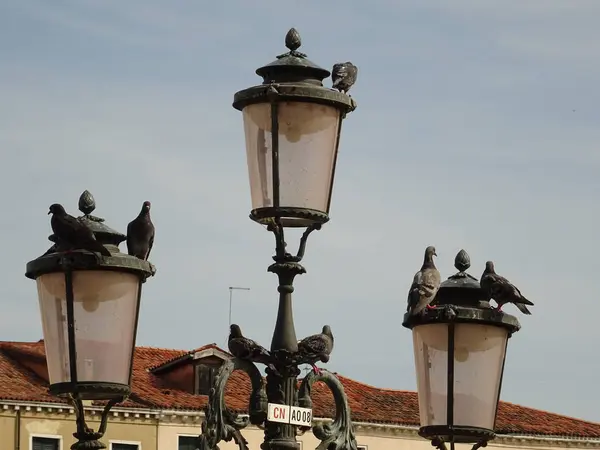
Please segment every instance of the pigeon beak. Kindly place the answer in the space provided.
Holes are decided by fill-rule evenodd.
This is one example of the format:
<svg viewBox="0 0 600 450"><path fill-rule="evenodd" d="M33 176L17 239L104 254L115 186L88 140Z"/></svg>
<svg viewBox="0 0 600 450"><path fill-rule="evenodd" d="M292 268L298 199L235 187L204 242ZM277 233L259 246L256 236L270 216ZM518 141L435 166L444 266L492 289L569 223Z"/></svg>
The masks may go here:
<svg viewBox="0 0 600 450"><path fill-rule="evenodd" d="M50 215L51 213L51 211L47 211L49 212L46 214Z"/></svg>
<svg viewBox="0 0 600 450"><path fill-rule="evenodd" d="M438 256L436 252L434 250L433 255L437 257Z"/></svg>

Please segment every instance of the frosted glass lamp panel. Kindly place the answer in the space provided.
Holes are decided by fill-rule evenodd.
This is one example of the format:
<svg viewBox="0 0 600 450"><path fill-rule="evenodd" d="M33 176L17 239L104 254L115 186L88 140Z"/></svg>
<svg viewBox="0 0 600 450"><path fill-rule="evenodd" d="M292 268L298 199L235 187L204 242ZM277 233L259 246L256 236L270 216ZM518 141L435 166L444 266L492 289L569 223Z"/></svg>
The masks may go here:
<svg viewBox="0 0 600 450"><path fill-rule="evenodd" d="M493 430L494 426L506 347L509 332L505 328L489 325L459 323L455 325L454 380L454 425L461 426L479 427Z"/></svg>
<svg viewBox="0 0 600 450"><path fill-rule="evenodd" d="M243 120L244 124L247 158L252 204L252 209L254 209L274 206L273 191L272 155L271 124L271 105L262 103L247 106L243 110Z"/></svg>
<svg viewBox="0 0 600 450"><path fill-rule="evenodd" d="M36 280L41 317L49 380L50 384L62 383L71 381L69 361L67 325L66 294L65 277L63 273L51 273L39 276Z"/></svg>
<svg viewBox="0 0 600 450"><path fill-rule="evenodd" d="M75 331L77 358L77 366L78 382L103 382L129 384L133 346L135 337L138 294L140 280L136 275L112 271L79 271L73 273Z"/></svg>
<svg viewBox="0 0 600 450"><path fill-rule="evenodd" d="M279 104L279 168L280 190L280 206L306 208L327 212L337 147L338 129L340 117L339 111L333 107L309 103L290 102Z"/></svg>
<svg viewBox="0 0 600 450"><path fill-rule="evenodd" d="M416 326L412 329L419 405L420 419L421 426L447 425L447 394L448 324L428 324Z"/></svg>

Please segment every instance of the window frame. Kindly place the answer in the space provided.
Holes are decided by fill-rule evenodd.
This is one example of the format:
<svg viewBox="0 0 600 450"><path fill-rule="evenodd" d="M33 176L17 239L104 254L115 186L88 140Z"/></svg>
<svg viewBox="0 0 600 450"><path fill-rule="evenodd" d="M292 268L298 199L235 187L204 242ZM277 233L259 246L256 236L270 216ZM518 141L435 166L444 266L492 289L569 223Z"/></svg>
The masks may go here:
<svg viewBox="0 0 600 450"><path fill-rule="evenodd" d="M368 445L361 445L357 443L357 450L368 450Z"/></svg>
<svg viewBox="0 0 600 450"><path fill-rule="evenodd" d="M63 450L63 436L61 435L54 435L38 433L30 433L29 436L29 449L33 449L33 439L36 438L49 439L53 439L58 441L58 450Z"/></svg>
<svg viewBox="0 0 600 450"><path fill-rule="evenodd" d="M194 380L193 391L194 395L208 395L209 391L205 393L201 391L200 386L200 377L201 367L205 368L210 370L210 378L209 382L208 391L211 389L220 366L216 364L204 362L196 362L194 365L193 376Z"/></svg>
<svg viewBox="0 0 600 450"><path fill-rule="evenodd" d="M179 442L180 437L187 437L196 438L196 440L199 436L199 432L198 434L189 434L183 433L185 434L177 434L177 438L176 445L177 450L179 450L179 448L180 440Z"/></svg>
<svg viewBox="0 0 600 450"><path fill-rule="evenodd" d="M136 441L116 440L109 440L109 445L108 450L113 450L113 444L135 445L137 446L137 450L142 450L142 446L140 441Z"/></svg>

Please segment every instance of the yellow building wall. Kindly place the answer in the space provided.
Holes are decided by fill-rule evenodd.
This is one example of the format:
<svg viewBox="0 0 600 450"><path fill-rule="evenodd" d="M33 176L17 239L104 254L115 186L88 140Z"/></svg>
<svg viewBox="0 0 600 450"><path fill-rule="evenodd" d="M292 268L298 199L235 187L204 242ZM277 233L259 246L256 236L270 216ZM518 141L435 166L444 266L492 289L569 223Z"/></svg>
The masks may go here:
<svg viewBox="0 0 600 450"><path fill-rule="evenodd" d="M31 412L21 410L20 431L20 450L30 450L32 436L62 437L62 450L68 450L75 441L73 434L75 430L74 415ZM110 440L125 441L139 443L142 450L157 450L157 422L155 418L145 419L135 419L129 418L127 422L119 418L109 417L107 432L101 441L105 443L110 450ZM15 438L16 430L16 412L0 412L0 450L16 450ZM96 430L99 426L99 414L86 417L88 426Z"/></svg>
<svg viewBox="0 0 600 450"><path fill-rule="evenodd" d="M139 444L142 450L178 450L178 436L197 436L200 432L200 417L185 416L184 424L181 417L176 419L165 417L160 420L152 414L147 419L142 413L138 419L134 415L114 417L111 413L106 434L102 440L110 450L110 441L125 441ZM61 413L38 412L33 407L30 411L20 410L20 450L30 450L31 435L62 436L62 450L68 450L75 440L72 435L75 431L74 415L69 413L67 408ZM432 444L418 436L412 431L398 431L382 433L377 427L365 426L357 426L356 431L357 444L369 450L433 450ZM501 438L490 443L486 450L532 449L539 450L554 450L584 446L575 440L571 442L553 442L551 446L541 442L524 439L508 444ZM13 410L0 410L0 450L16 450L15 434L17 413ZM249 427L241 432L247 440L250 450L259 450L264 437L263 430L255 427ZM310 431L297 438L301 443L301 450L314 450L320 443ZM88 425L96 430L99 425L99 412L87 417ZM219 443L220 450L239 450L233 441L228 443ZM588 442L584 444L588 449L600 449L600 444ZM471 445L457 445L455 450L470 450Z"/></svg>
<svg viewBox="0 0 600 450"><path fill-rule="evenodd" d="M15 444L14 440L15 436L15 426L16 422L15 415L14 411L8 411L0 410L0 450L15 450Z"/></svg>

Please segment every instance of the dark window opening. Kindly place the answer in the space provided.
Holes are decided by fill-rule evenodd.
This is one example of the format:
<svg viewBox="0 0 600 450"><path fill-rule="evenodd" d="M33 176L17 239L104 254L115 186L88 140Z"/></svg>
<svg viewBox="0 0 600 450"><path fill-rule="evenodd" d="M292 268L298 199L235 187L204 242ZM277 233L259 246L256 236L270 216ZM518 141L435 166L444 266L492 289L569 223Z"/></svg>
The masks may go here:
<svg viewBox="0 0 600 450"><path fill-rule="evenodd" d="M59 450L60 441L58 439L52 438L32 437L32 450Z"/></svg>
<svg viewBox="0 0 600 450"><path fill-rule="evenodd" d="M136 444L115 443L114 443L112 443L111 446L111 450L138 450L140 447Z"/></svg>
<svg viewBox="0 0 600 450"><path fill-rule="evenodd" d="M194 393L198 395L208 395L213 385L214 379L216 372L216 368L210 365L198 363L195 368L195 380L196 378Z"/></svg>
<svg viewBox="0 0 600 450"><path fill-rule="evenodd" d="M189 436L179 436L178 445L178 450L197 450L198 446L198 439L197 437Z"/></svg>

